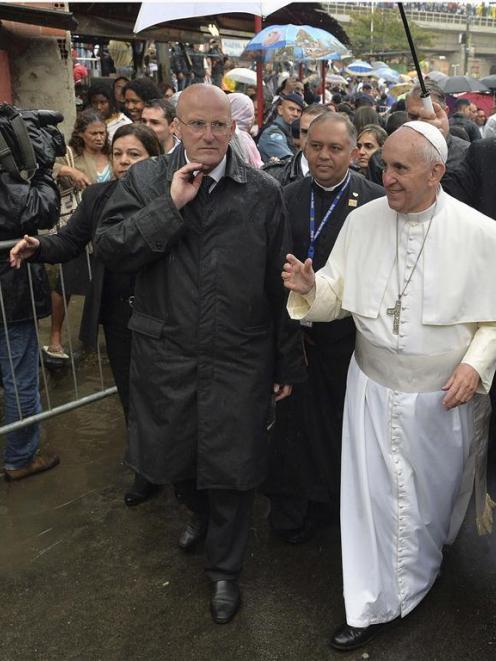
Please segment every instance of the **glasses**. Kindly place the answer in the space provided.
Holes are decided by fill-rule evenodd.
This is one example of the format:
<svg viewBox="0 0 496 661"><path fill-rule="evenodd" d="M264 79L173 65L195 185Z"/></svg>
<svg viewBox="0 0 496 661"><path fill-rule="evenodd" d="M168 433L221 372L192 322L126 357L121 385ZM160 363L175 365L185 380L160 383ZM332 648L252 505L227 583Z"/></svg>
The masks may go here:
<svg viewBox="0 0 496 661"><path fill-rule="evenodd" d="M218 121L208 122L201 120L193 120L186 122L176 115L179 122L186 126L194 133L200 135L206 132L208 127L210 127L212 134L221 136L222 135L226 135L230 129L230 125L226 123Z"/></svg>

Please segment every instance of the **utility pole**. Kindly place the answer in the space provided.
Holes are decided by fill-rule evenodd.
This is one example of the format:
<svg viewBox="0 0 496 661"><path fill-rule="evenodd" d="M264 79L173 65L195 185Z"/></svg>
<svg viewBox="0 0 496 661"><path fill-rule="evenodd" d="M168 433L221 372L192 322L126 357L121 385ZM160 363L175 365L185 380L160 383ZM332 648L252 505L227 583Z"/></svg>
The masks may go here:
<svg viewBox="0 0 496 661"><path fill-rule="evenodd" d="M463 69L464 75L469 75L468 66L471 47L470 40L471 42L470 23L471 19L470 8L469 4L465 4L466 18L465 40L464 47L464 64Z"/></svg>

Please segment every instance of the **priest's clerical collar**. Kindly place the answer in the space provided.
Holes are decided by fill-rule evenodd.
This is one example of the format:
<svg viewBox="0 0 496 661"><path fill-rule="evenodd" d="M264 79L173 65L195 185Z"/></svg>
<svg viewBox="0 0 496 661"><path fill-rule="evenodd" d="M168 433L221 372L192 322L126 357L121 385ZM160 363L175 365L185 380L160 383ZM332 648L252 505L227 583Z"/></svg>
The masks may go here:
<svg viewBox="0 0 496 661"><path fill-rule="evenodd" d="M431 206L419 212L401 213L398 214L400 218L410 223L422 223L430 220L437 204L437 197Z"/></svg>
<svg viewBox="0 0 496 661"><path fill-rule="evenodd" d="M221 161L211 172L207 173L215 182L216 185L219 181L225 176L227 157L225 154ZM184 152L186 163L190 163L190 158L189 160L188 156L186 152ZM196 176L199 171L195 171L193 174Z"/></svg>
<svg viewBox="0 0 496 661"><path fill-rule="evenodd" d="M336 184L332 186L326 187L322 185L314 178L313 179L314 183L318 186L323 190L328 192L333 191L339 188L344 182L345 181L348 174L348 170L345 175L341 181Z"/></svg>

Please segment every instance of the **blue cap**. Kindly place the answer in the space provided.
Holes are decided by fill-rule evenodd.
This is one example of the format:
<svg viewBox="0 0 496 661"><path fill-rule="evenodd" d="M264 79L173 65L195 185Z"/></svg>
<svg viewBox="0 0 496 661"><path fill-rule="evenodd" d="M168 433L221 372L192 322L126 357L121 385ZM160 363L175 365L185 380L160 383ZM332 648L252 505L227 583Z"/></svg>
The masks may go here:
<svg viewBox="0 0 496 661"><path fill-rule="evenodd" d="M286 100L290 101L296 104L302 109L305 107L305 103L303 98L298 94L294 93L289 93L291 94L282 94L280 95L280 99L281 101Z"/></svg>

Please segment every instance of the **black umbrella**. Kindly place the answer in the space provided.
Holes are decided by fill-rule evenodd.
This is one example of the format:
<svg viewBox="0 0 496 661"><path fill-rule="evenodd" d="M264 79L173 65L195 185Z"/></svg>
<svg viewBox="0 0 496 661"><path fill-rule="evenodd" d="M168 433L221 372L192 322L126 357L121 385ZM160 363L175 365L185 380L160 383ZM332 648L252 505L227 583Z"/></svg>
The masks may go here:
<svg viewBox="0 0 496 661"><path fill-rule="evenodd" d="M402 2L397 2L404 29L406 35L410 50L417 74L418 81L421 88L421 92L420 96L424 109L431 113L434 113L432 102L430 95L426 88L420 65L416 52L415 47L407 19Z"/></svg>
<svg viewBox="0 0 496 661"><path fill-rule="evenodd" d="M452 76L438 83L442 90L447 94L454 94L466 92L488 92L489 88L482 82L474 78L467 76Z"/></svg>
<svg viewBox="0 0 496 661"><path fill-rule="evenodd" d="M492 90L496 90L496 75L491 75L481 79L481 82L485 84L488 88Z"/></svg>

